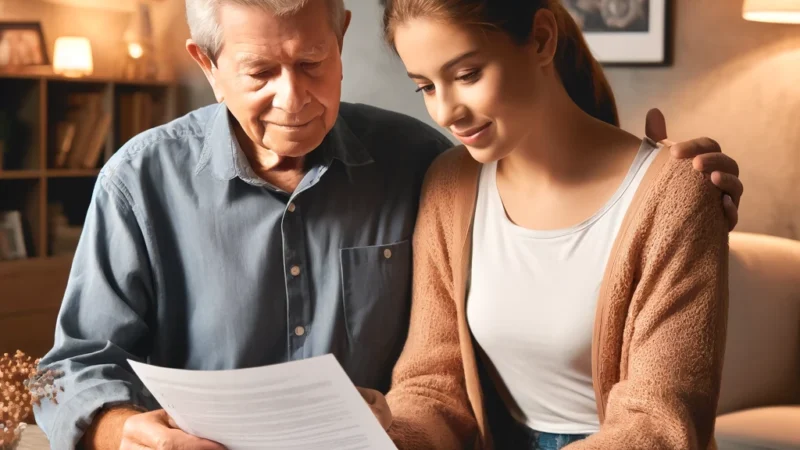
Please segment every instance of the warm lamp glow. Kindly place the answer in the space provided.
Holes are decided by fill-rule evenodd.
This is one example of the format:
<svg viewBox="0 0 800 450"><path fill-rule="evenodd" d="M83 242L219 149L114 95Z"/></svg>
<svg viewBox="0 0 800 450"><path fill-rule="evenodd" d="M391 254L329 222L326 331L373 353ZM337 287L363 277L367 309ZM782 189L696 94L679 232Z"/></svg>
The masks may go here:
<svg viewBox="0 0 800 450"><path fill-rule="evenodd" d="M746 20L764 22L785 23L800 24L800 0L745 0L743 8L743 16Z"/></svg>
<svg viewBox="0 0 800 450"><path fill-rule="evenodd" d="M130 56L134 59L138 59L142 57L144 53L144 50L141 44L133 42L128 44L128 51Z"/></svg>
<svg viewBox="0 0 800 450"><path fill-rule="evenodd" d="M86 38L80 37L59 37L55 43L53 69L55 73L70 77L79 77L93 74L93 61L90 41Z"/></svg>

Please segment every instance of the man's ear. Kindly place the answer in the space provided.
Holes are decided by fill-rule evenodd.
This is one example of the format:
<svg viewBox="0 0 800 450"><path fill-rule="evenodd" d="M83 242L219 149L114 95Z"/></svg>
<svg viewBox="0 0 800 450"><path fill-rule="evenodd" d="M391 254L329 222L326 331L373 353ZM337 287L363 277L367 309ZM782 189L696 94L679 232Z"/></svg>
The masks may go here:
<svg viewBox="0 0 800 450"><path fill-rule="evenodd" d="M218 102L224 102L224 94L216 79L215 72L217 70L215 64L207 55L191 38L186 41L186 48L191 57L203 71L207 79L210 84Z"/></svg>
<svg viewBox="0 0 800 450"><path fill-rule="evenodd" d="M532 47L533 55L540 66L545 66L551 64L554 60L557 49L559 37L558 23L553 12L546 8L542 8L535 14L530 44Z"/></svg>
<svg viewBox="0 0 800 450"><path fill-rule="evenodd" d="M344 37L349 27L352 18L352 14L350 10L345 10L345 17L342 31L341 36L338 40L339 49L341 54L343 47L343 43Z"/></svg>

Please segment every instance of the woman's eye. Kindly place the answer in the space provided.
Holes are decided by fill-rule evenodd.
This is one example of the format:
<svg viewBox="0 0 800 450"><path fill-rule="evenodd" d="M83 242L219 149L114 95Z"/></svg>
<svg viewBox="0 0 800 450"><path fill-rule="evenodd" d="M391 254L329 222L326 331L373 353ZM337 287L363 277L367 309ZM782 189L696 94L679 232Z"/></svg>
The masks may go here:
<svg viewBox="0 0 800 450"><path fill-rule="evenodd" d="M457 80L462 81L468 82L472 82L477 81L480 77L480 72L479 70L475 70L462 75L461 75L457 77Z"/></svg>
<svg viewBox="0 0 800 450"><path fill-rule="evenodd" d="M416 92L422 92L427 94L433 92L435 88L434 85L430 84L428 85L419 86L416 90Z"/></svg>

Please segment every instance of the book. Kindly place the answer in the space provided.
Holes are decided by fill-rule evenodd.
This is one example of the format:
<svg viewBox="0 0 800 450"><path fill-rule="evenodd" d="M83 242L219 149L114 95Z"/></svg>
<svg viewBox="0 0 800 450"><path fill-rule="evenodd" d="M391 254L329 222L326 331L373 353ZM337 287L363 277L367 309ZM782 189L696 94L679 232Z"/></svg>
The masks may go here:
<svg viewBox="0 0 800 450"><path fill-rule="evenodd" d="M22 224L22 214L18 211L9 211L5 212L0 212L0 260L10 260L27 258L27 252L24 239Z"/></svg>
<svg viewBox="0 0 800 450"><path fill-rule="evenodd" d="M98 122L103 114L102 95L97 93L89 93L85 94L75 94L71 96L70 102L77 106L72 111L72 119L77 125L74 139L68 155L66 166L73 169L81 168L87 153Z"/></svg>
<svg viewBox="0 0 800 450"><path fill-rule="evenodd" d="M66 121L61 121L56 126L56 138L55 142L56 146L55 150L54 167L57 168L61 168L65 167L69 153L74 140L76 129L76 125L74 122Z"/></svg>
<svg viewBox="0 0 800 450"><path fill-rule="evenodd" d="M90 141L88 142L86 152L82 164L83 167L89 169L96 167L100 159L101 154L105 147L107 137L110 130L111 122L111 113L101 113L99 120L95 127Z"/></svg>

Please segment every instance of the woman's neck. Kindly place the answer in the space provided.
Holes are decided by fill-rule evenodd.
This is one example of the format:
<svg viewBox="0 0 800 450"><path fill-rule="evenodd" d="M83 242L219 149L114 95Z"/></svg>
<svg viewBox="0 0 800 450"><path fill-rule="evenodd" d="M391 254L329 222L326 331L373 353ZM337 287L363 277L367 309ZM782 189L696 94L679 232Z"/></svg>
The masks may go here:
<svg viewBox="0 0 800 450"><path fill-rule="evenodd" d="M555 98L536 119L528 136L505 158L498 163L498 172L512 184L522 186L534 183L539 186L564 187L580 184L607 173L609 166L616 166L610 154L621 145L639 141L618 128L595 119L583 111L567 97L566 100Z"/></svg>
<svg viewBox="0 0 800 450"><path fill-rule="evenodd" d="M537 109L546 112L532 120L532 131L507 157L499 161L497 169L497 186L509 219L523 227L534 229L559 229L575 225L590 217L609 200L625 178L640 146L641 140L616 127L597 120L584 112L568 98L558 100L559 93L552 90L550 106Z"/></svg>

